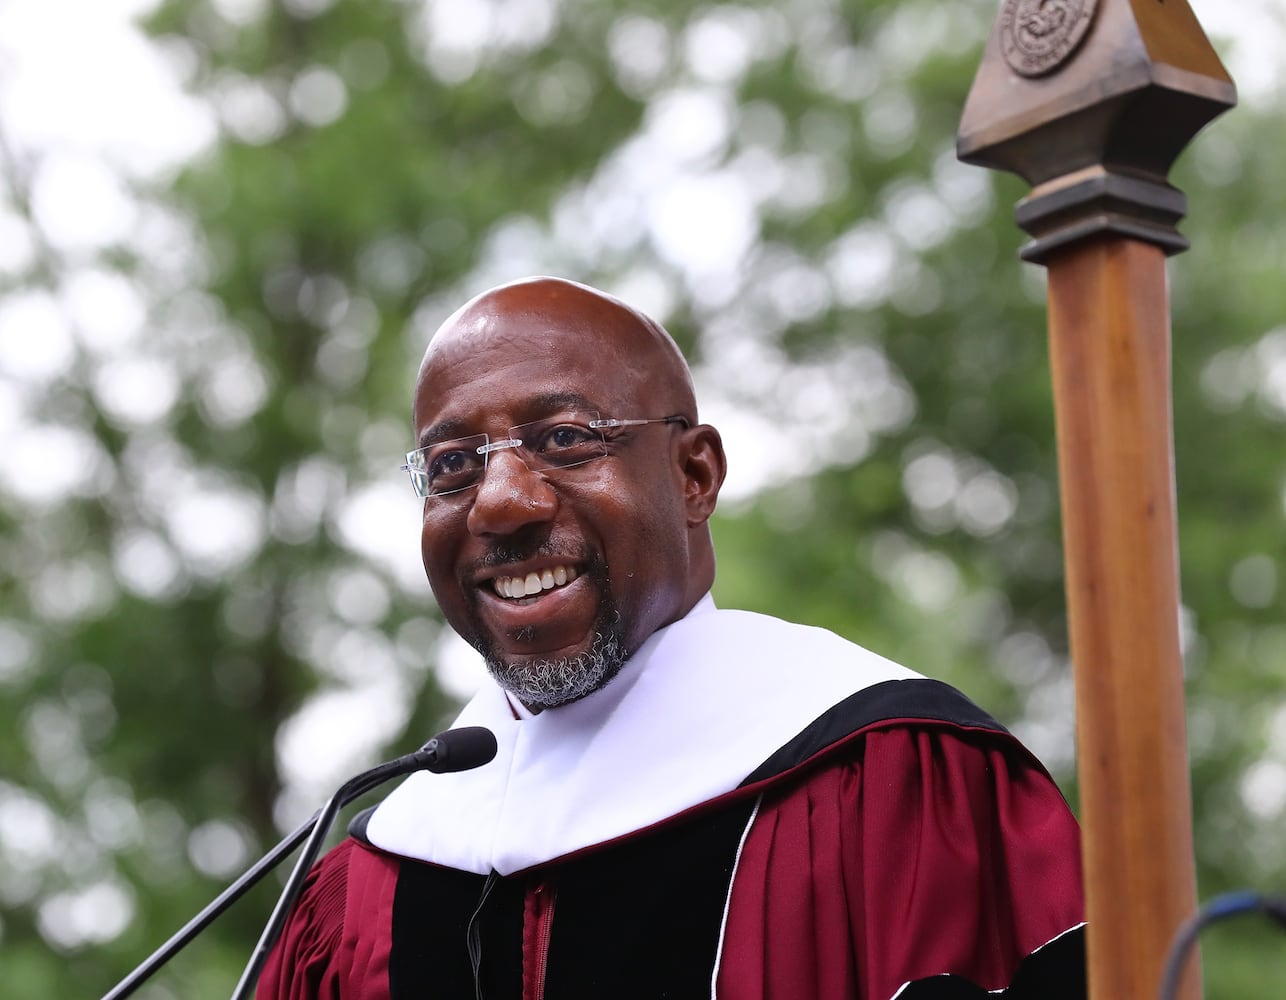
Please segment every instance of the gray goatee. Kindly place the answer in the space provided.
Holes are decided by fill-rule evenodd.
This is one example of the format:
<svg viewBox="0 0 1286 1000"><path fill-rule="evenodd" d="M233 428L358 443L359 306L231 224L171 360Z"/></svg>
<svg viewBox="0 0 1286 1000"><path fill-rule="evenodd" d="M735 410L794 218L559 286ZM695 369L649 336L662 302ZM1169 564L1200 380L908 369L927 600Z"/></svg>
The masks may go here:
<svg viewBox="0 0 1286 1000"><path fill-rule="evenodd" d="M624 649L614 631L598 631L590 649L577 655L550 660L533 660L515 664L506 663L490 653L485 658L487 668L500 686L532 710L561 706L582 698L604 686L618 674L627 659Z"/></svg>

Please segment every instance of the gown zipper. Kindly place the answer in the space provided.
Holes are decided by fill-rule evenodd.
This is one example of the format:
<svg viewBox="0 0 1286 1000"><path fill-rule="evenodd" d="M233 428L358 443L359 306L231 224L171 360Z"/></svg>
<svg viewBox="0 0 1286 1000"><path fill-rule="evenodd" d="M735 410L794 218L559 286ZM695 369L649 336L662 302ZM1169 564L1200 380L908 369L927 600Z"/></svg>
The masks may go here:
<svg viewBox="0 0 1286 1000"><path fill-rule="evenodd" d="M556 891L553 882L542 880L536 882L527 892L524 919L523 1000L544 1000L545 990L545 981L556 897Z"/></svg>

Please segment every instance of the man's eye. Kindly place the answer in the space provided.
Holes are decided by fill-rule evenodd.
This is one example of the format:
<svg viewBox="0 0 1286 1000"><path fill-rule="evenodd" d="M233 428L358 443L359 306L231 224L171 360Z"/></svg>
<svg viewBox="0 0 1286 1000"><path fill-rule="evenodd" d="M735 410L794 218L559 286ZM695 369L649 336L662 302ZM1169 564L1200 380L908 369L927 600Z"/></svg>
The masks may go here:
<svg viewBox="0 0 1286 1000"><path fill-rule="evenodd" d="M434 474L439 474L459 471L465 460L463 454L458 451L444 453L434 458L430 471Z"/></svg>
<svg viewBox="0 0 1286 1000"><path fill-rule="evenodd" d="M442 479L456 478L469 475L481 467L481 459L477 454L461 449L454 449L434 455L427 468L427 473L432 482Z"/></svg>
<svg viewBox="0 0 1286 1000"><path fill-rule="evenodd" d="M596 436L593 431L580 425L562 424L551 428L545 433L538 445L540 451L557 451L569 449L573 449L595 440Z"/></svg>

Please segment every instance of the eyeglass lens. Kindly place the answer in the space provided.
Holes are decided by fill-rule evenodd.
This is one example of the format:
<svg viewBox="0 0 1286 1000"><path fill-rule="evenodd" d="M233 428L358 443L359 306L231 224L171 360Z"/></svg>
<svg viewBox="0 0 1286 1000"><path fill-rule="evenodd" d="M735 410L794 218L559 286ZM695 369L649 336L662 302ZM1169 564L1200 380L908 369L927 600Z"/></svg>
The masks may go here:
<svg viewBox="0 0 1286 1000"><path fill-rule="evenodd" d="M482 481L490 452L512 448L528 469L544 472L567 468L586 463L607 454L606 442L601 430L589 425L600 417L597 412L576 412L543 419L509 428L507 439L491 443L484 433L434 444L408 453L406 467L417 495L423 497L443 496L469 489Z"/></svg>

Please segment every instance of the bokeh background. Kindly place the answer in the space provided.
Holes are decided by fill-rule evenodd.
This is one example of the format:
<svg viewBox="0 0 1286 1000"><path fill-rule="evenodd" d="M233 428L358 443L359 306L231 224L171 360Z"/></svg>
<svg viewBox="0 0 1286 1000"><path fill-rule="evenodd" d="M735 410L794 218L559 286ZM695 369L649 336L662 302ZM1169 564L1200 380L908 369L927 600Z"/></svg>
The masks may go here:
<svg viewBox="0 0 1286 1000"><path fill-rule="evenodd" d="M1022 183L955 161L954 130L997 5L993 0L797 0L717 4L649 0L0 0L0 964L6 997L99 997L356 769L421 744L479 682L477 660L441 623L417 560L418 505L397 465L410 445L409 398L414 370L431 330L463 299L494 282L532 273L561 273L614 291L665 321L694 361L705 418L723 429L734 467L717 521L718 601L820 624L964 689L1009 724L1049 765L1075 804L1074 746L1042 271L1019 262L1012 210ZM1286 185L1283 174L1286 12L1277 0L1193 1L1241 89L1241 104L1196 139L1171 178L1189 195L1192 251L1173 260L1174 390L1186 670L1200 894L1286 886ZM139 995L184 1000L228 996L279 888L274 881L243 901ZM1208 997L1273 996L1286 976L1286 940L1252 923L1206 935Z"/></svg>

